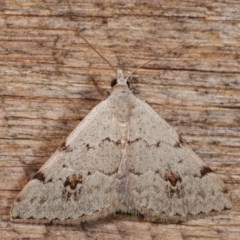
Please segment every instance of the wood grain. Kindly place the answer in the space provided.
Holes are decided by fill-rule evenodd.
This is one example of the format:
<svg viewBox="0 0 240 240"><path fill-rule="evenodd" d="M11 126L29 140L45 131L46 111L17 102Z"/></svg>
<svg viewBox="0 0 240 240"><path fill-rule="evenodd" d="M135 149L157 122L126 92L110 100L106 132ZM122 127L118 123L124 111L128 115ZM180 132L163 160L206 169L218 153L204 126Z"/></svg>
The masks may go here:
<svg viewBox="0 0 240 240"><path fill-rule="evenodd" d="M238 1L230 0L197 1L163 0L146 1L142 0L104 1L79 1L73 0L59 1L55 0L49 1L36 0L30 1L22 1L0 0L0 185L0 225L1 239L141 239L239 239L240 231L240 76L240 22L239 18L240 6ZM132 78L131 85L136 95L150 103L184 138L194 150L225 182L235 207L230 211L216 216L188 221L182 225L166 224L153 224L128 216L118 216L94 223L77 226L63 226L16 224L8 221L9 210L14 199L18 193L37 170L51 155L64 139L93 107L105 97L110 87L111 80L115 78L115 73L108 64L93 51L83 40L82 35L116 68L123 68L126 75L143 63L151 59L158 59L141 68ZM184 47L161 57L164 52L184 43L188 44Z"/></svg>

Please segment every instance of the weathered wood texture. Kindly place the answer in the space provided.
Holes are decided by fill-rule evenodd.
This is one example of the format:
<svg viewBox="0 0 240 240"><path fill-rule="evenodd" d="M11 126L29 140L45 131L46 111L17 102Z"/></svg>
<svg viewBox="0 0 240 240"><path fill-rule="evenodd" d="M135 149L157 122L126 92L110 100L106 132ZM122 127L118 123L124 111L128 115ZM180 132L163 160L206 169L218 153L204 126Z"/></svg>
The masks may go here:
<svg viewBox="0 0 240 240"><path fill-rule="evenodd" d="M240 5L238 0L189 1L185 0L121 1L82 1L72 0L60 1L56 0L48 1L35 0L29 1L0 0L0 7L0 168L0 239L19 239L24 237L34 239L202 239L240 239L240 87ZM189 221L181 225L170 225L155 224L139 221L135 218L121 217L79 226L52 226L21 224L15 224L8 221L9 209L15 197L36 170L47 160L62 141L88 112L94 106L101 100L115 75L111 68L80 38L79 33L83 36L115 66L123 68L126 74L147 60L158 58L159 60L149 64L135 74L132 83L134 90L139 97L149 102L185 139L201 158L222 177L228 188L234 204L233 210L226 214ZM188 46L160 58L165 51L187 42Z"/></svg>

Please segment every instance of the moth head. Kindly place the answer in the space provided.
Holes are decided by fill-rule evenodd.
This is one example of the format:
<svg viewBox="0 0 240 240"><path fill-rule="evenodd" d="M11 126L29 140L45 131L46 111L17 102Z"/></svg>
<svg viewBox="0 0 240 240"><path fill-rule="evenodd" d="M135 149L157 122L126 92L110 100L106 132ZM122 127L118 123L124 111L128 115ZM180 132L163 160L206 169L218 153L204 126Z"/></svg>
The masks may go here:
<svg viewBox="0 0 240 240"><path fill-rule="evenodd" d="M122 86L128 86L126 87L130 88L130 85L128 80L126 80L128 79L124 77L123 72L121 69L118 69L117 72L117 79L112 80L111 85L113 88L115 85Z"/></svg>

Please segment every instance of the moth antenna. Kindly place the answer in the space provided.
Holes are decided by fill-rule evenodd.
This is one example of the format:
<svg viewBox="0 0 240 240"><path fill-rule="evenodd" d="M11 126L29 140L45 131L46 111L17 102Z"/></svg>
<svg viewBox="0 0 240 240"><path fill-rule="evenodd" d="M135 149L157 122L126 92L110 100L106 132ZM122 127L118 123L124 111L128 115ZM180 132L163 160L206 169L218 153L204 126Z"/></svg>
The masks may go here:
<svg viewBox="0 0 240 240"><path fill-rule="evenodd" d="M188 43L184 43L180 45L178 45L178 46L167 51L156 58L149 60L145 62L133 70L127 78L126 80L129 81L128 79L141 68L146 65L150 63L151 62L155 61L164 56L167 54L168 54L176 50L177 49L181 48L186 45L188 45Z"/></svg>
<svg viewBox="0 0 240 240"><path fill-rule="evenodd" d="M115 73L116 71L116 70L112 64L97 50L87 39L80 34L78 32L78 36L84 40L98 55L114 70Z"/></svg>

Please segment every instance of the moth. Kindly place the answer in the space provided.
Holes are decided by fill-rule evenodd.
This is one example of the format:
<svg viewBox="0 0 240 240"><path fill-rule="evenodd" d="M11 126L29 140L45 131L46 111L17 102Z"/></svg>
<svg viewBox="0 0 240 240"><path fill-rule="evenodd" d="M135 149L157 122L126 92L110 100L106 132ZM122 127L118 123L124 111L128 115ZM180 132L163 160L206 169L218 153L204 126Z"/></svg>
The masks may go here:
<svg viewBox="0 0 240 240"><path fill-rule="evenodd" d="M40 169L19 194L12 207L10 217L12 221L23 222L73 224L96 220L118 212L142 216L145 220L155 222L178 222L203 213L217 212L232 207L231 201L220 178L197 156L176 132L150 105L136 97L129 88L126 77L125 79L120 68L117 72L117 83L113 88L111 95L95 107L91 111L69 136L53 155Z"/></svg>

